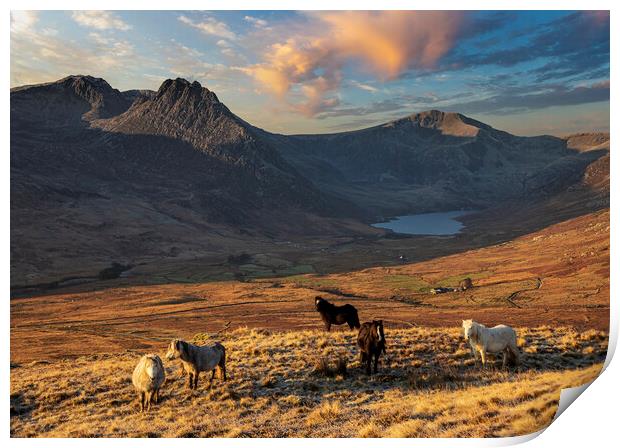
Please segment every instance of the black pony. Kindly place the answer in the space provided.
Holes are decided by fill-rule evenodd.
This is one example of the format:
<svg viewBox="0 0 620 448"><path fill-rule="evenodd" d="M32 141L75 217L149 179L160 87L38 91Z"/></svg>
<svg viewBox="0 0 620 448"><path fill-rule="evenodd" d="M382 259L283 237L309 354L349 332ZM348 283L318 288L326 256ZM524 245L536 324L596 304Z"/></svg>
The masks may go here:
<svg viewBox="0 0 620 448"><path fill-rule="evenodd" d="M321 314L321 318L325 324L327 331L330 331L331 325L341 325L347 323L351 329L356 328L360 328L360 324L357 311L355 307L349 304L346 304L342 306L336 306L319 296L318 295L315 299L316 310Z"/></svg>
<svg viewBox="0 0 620 448"><path fill-rule="evenodd" d="M357 342L360 349L360 361L362 365L366 364L366 372L369 376L371 373L371 363L373 355L374 357L374 373L377 373L378 367L378 359L382 352L386 354L386 345L382 320L374 320L371 322L366 322L362 324L358 334Z"/></svg>

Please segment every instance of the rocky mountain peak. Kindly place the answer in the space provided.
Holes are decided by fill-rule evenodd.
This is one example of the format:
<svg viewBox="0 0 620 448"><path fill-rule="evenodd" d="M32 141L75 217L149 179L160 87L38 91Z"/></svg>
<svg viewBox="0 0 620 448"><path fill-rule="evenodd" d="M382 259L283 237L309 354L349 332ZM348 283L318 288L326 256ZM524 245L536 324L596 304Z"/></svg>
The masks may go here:
<svg viewBox="0 0 620 448"><path fill-rule="evenodd" d="M189 82L188 80L181 78L169 79L165 80L157 91L156 98L166 98L173 101L177 101L181 100L186 101L188 100L193 101L205 101L213 103L219 103L219 100L215 93L202 86L198 81Z"/></svg>
<svg viewBox="0 0 620 448"><path fill-rule="evenodd" d="M11 89L11 110L19 115L25 120L52 126L68 125L81 127L87 122L102 118L108 118L119 115L129 108L131 101L118 90L111 87L104 79L86 75L71 75L54 82L24 86Z"/></svg>
<svg viewBox="0 0 620 448"><path fill-rule="evenodd" d="M71 75L58 81L57 84L67 91L76 95L86 101L91 105L91 110L84 114L83 118L87 120L101 118L108 118L119 114L123 112L132 104L122 95L120 91L111 87L108 82L101 78L97 78L89 75Z"/></svg>

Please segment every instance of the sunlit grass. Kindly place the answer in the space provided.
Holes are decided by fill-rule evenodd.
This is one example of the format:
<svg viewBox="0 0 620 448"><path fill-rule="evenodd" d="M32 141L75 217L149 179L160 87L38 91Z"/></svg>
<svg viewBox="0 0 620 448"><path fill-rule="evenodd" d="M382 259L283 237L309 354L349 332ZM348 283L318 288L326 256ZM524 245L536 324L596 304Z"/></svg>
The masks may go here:
<svg viewBox="0 0 620 448"><path fill-rule="evenodd" d="M523 434L538 430L549 423L554 414L561 387L577 386L594 378L600 370L607 346L607 334L596 330L577 332L571 329L543 327L518 330L523 356L523 365L504 371L499 368L501 361L483 372L475 366L458 328L385 329L389 352L382 360L379 374L368 378L360 367L354 332L291 331L277 332L255 329L238 329L220 336L227 349L229 381L223 382L216 377L210 389L207 375L202 375L197 391L187 391L177 363L166 362L167 379L161 391L162 401L147 415L140 414L130 376L141 353L133 352L83 357L73 360L24 364L11 369L11 435L16 436L83 437L87 436L236 437L346 436L353 437L492 437ZM200 344L210 339L208 335L198 334L192 339Z"/></svg>

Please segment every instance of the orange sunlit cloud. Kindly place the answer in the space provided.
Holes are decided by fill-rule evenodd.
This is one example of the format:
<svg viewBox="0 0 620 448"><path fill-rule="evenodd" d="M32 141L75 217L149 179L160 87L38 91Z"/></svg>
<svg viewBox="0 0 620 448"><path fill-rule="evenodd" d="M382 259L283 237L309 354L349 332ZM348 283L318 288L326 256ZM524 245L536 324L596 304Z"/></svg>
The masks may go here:
<svg viewBox="0 0 620 448"><path fill-rule="evenodd" d="M453 47L463 21L463 14L447 11L384 11L378 12L352 11L348 12L320 12L310 14L311 20L307 30L280 43L273 44L263 56L263 62L246 69L262 87L272 92L284 101L288 101L292 109L309 116L317 114L323 107L334 103L338 99L330 95L339 87L342 76L341 71L347 62L359 62L371 73L381 80L395 79L409 68L431 68ZM297 87L304 100L292 104L287 97L293 87Z"/></svg>

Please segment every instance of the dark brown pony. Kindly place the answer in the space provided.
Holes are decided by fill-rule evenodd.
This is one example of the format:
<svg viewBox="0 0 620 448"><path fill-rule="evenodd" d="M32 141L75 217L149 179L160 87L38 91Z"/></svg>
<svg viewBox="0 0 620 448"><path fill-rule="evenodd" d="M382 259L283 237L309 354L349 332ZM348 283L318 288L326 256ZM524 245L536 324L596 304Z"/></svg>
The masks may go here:
<svg viewBox="0 0 620 448"><path fill-rule="evenodd" d="M325 324L326 330L330 332L331 325L337 325L348 324L351 329L360 328L360 324L357 311L355 307L349 304L346 304L342 306L336 306L319 296L318 295L315 299L316 310L320 313L322 319Z"/></svg>
<svg viewBox="0 0 620 448"><path fill-rule="evenodd" d="M378 369L378 359L382 352L386 354L386 345L382 320L374 320L371 322L366 322L362 324L358 334L357 342L360 349L360 361L362 365L366 364L366 372L369 376L371 373L371 362L374 355L374 373L377 373Z"/></svg>

